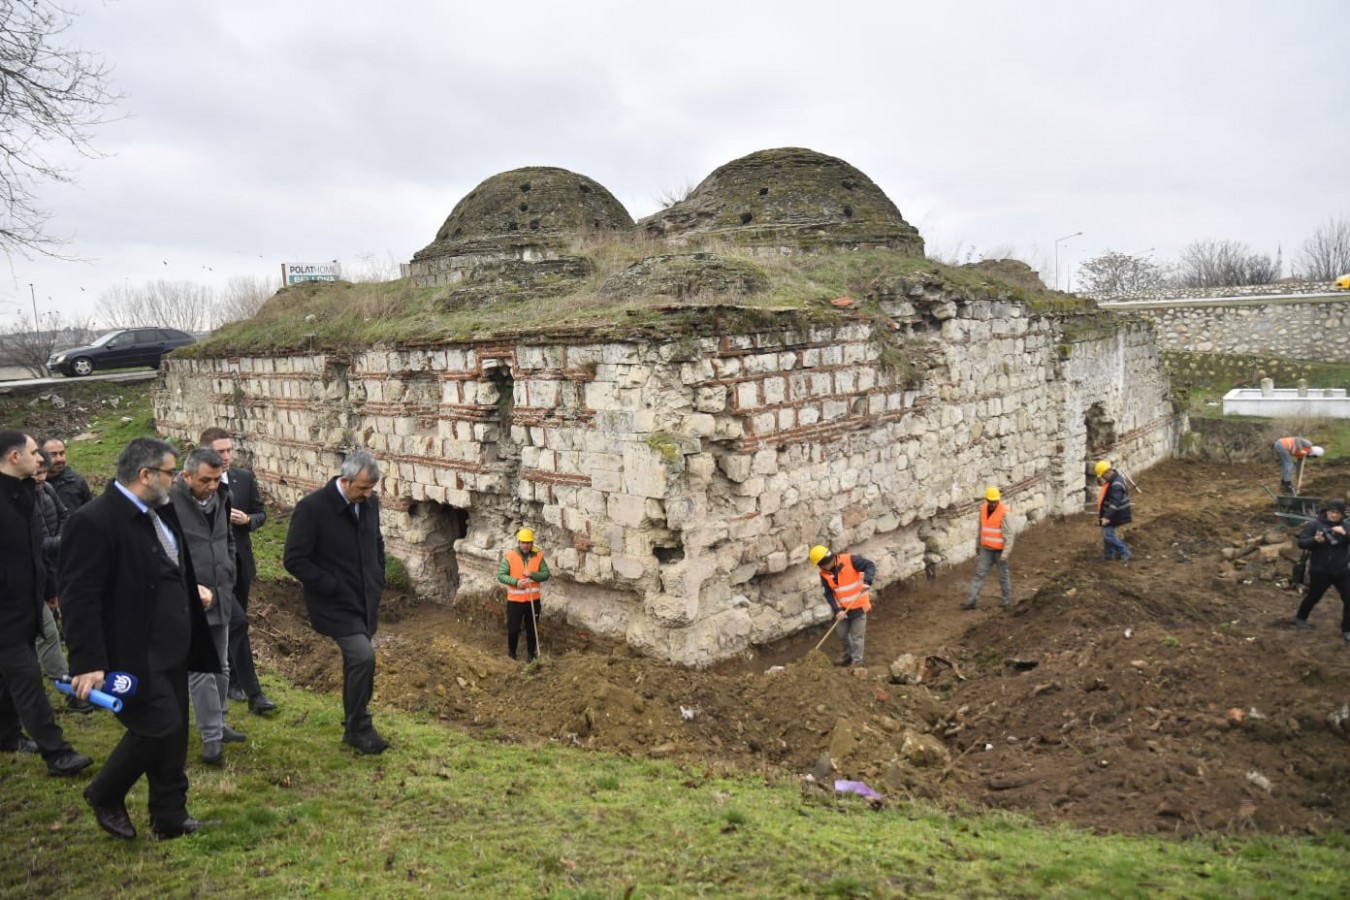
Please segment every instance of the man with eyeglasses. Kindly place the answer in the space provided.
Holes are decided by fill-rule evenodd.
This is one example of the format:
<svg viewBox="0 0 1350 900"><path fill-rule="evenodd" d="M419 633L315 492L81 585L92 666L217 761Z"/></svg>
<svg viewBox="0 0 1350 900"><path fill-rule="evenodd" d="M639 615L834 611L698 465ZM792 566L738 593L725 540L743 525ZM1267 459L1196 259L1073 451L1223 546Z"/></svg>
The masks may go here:
<svg viewBox="0 0 1350 900"><path fill-rule="evenodd" d="M215 600L210 590L198 585L186 539L169 499L178 454L168 442L153 438L135 438L120 452L115 479L104 493L71 515L63 538L60 562L60 603L65 621L72 683L77 695L86 700L91 689L101 689L109 671L128 672L139 681L135 695L126 699L118 720L128 729L84 794L100 827L115 837L131 840L137 833L124 805L127 792L143 774L148 782L149 825L154 834L166 839L196 832L202 824L187 812L188 672L219 672L220 664L204 611Z"/></svg>

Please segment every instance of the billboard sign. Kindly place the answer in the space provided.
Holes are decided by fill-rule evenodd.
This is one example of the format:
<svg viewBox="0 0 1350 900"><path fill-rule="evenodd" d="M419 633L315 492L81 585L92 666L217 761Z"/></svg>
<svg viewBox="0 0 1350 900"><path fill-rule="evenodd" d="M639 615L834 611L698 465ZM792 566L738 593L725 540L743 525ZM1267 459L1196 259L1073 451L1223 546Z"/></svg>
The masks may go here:
<svg viewBox="0 0 1350 900"><path fill-rule="evenodd" d="M288 286L305 282L329 282L339 280L341 276L340 265L336 260L328 263L316 264L282 263L283 284Z"/></svg>

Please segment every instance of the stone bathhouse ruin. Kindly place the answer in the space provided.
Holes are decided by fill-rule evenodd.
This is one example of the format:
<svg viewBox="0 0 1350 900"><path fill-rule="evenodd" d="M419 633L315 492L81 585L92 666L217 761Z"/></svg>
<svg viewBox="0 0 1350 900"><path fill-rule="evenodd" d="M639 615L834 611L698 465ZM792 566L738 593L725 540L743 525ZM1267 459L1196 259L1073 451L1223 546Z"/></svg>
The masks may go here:
<svg viewBox="0 0 1350 900"><path fill-rule="evenodd" d="M876 560L880 589L972 555L977 501L986 484L999 484L1011 505L1030 520L1082 511L1091 461L1104 454L1137 471L1170 454L1185 423L1173 410L1151 323L1100 311L1090 302L988 282L982 272L943 269L922 259L922 239L870 179L843 161L800 149L755 153L718 169L684 200L636 225L602 186L562 169L525 169L494 176L461 201L431 245L413 258L413 280L446 308L496 309L538 296L614 298L655 311L632 328L532 328L453 341L414 339L362 346L291 346L241 354L224 335L192 356L170 358L154 405L162 431L189 442L209 423L233 428L266 490L285 506L330 478L348 447L367 446L382 460L385 537L421 594L448 602L500 594L495 569L517 526L532 525L556 575L545 596L545 613L624 640L638 651L698 667L823 620L828 612L805 552L817 541ZM851 303L823 294L778 303L783 275L792 265L829 263L873 265L853 283ZM607 274L586 251L597 232L639 237L640 260ZM285 290L268 305L285 315Z"/></svg>

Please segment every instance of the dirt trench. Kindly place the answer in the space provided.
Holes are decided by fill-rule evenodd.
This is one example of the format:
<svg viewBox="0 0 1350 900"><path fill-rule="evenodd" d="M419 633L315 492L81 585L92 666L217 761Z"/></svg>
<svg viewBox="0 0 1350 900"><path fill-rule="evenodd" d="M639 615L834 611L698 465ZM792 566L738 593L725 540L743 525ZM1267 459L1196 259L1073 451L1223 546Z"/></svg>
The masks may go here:
<svg viewBox="0 0 1350 900"><path fill-rule="evenodd" d="M1193 834L1215 832L1317 833L1350 827L1350 649L1339 635L1340 602L1332 593L1312 615L1316 631L1296 631L1287 624L1299 597L1282 585L1291 565L1266 491L1279 480L1272 466L1172 462L1136 476L1135 523L1121 530L1135 554L1130 564L1102 563L1099 531L1087 514L1039 524L1019 537L1011 553L1015 602L1011 612L999 612L997 577L990 576L978 611L961 611L973 569L970 563L890 589L878 598L868 627L866 668L836 669L834 638L813 654L823 626L700 673L632 655L628 648L564 626L544 615L542 664L529 669L506 658L502 607L447 609L386 596L375 705L432 711L448 723L496 740L555 741L601 750L679 760L703 768L812 776L816 785L838 778L864 781L893 800L914 797L1022 811L1046 822L1067 822L1105 831ZM295 586L262 584L256 589L254 647L265 664L301 685L330 691L341 687L337 650L309 630ZM954 665L929 666L921 684L891 684L888 664L903 653L946 658ZM1308 473L1309 494L1350 495L1350 466L1322 465Z"/></svg>

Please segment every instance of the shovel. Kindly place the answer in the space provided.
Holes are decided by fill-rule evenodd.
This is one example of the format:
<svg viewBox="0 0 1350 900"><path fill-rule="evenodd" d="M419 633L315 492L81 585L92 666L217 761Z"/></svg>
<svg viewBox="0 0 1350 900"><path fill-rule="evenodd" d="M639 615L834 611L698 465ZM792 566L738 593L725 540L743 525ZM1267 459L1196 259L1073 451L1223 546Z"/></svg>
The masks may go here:
<svg viewBox="0 0 1350 900"><path fill-rule="evenodd" d="M815 647L813 648L813 652L820 649L830 635L834 630L840 620L836 615L830 627L822 637Z"/></svg>

